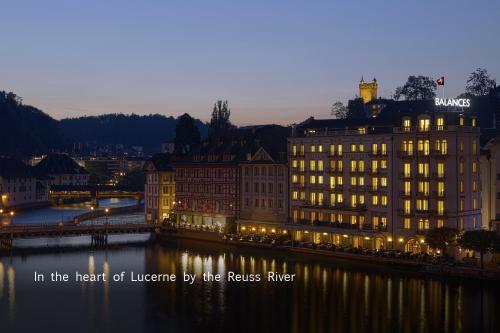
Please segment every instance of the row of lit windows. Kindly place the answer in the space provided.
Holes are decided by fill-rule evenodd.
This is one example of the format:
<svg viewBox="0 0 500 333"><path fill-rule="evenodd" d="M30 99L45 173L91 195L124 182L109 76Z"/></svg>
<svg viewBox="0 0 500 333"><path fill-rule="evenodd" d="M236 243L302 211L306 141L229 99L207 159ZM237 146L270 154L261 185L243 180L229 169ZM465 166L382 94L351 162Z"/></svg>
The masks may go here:
<svg viewBox="0 0 500 333"><path fill-rule="evenodd" d="M383 155L387 154L387 143L371 143L371 153L376 155L378 154ZM297 145L295 144L291 146L291 152L293 157L298 155L302 156L306 153L306 148L304 144ZM331 156L335 155L342 156L343 150L343 144L329 144L329 152ZM350 152L365 152L365 145L360 143L357 144L353 143L349 145ZM323 144L310 144L308 152L313 153L320 153L324 152Z"/></svg>
<svg viewBox="0 0 500 333"><path fill-rule="evenodd" d="M350 160L350 172L364 172L366 163L364 160ZM383 159L384 160L371 160L371 172L376 173L380 169L384 170L387 169L387 160ZM315 171L321 172L324 171L324 160L315 160L313 159L309 161L309 170L314 172ZM331 160L329 164L331 171L335 171L342 172L343 168L343 160ZM300 172L305 172L305 161L293 159L291 162L293 170L298 168Z"/></svg>
<svg viewBox="0 0 500 333"><path fill-rule="evenodd" d="M309 195L309 201L311 205L322 205L326 204L325 201L324 193L320 192L311 192ZM350 197L350 206L354 208L356 207L365 205L365 194L351 194ZM387 207L388 203L388 199L387 195L373 195L371 198L371 205L376 206ZM339 205L344 203L344 195L341 193L330 193L330 205L332 206ZM292 200L298 200L300 195L301 200L305 200L305 192L292 191Z"/></svg>
<svg viewBox="0 0 500 333"><path fill-rule="evenodd" d="M318 221L325 221L327 220L332 223L349 223L354 225L357 224L365 224L365 217L363 216L352 215L337 213L329 213L317 212L313 211L309 213L309 219L311 222ZM388 220L386 216L372 216L371 223L374 228L379 227L387 227ZM292 210L292 217L295 222L299 219L305 219L306 215L304 211Z"/></svg>
<svg viewBox="0 0 500 333"><path fill-rule="evenodd" d="M431 120L430 118L422 118L418 120L418 130L422 132L428 131L430 130ZM445 122L443 117L437 117L435 120L436 129L439 130L443 130L444 128ZM411 128L411 119L405 118L402 123L403 127L407 129ZM459 125L462 126L466 123L465 122L464 117L460 117L459 120ZM475 127L476 125L476 119L472 118L471 122L471 126Z"/></svg>

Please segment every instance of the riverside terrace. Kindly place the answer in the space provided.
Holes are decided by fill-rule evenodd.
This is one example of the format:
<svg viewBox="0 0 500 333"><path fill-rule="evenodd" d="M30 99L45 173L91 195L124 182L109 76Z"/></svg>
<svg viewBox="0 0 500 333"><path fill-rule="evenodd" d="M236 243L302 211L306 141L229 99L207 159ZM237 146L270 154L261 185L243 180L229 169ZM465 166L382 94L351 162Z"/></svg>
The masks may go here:
<svg viewBox="0 0 500 333"><path fill-rule="evenodd" d="M477 263L474 258L468 257L458 261L452 257L433 254L408 252L398 249L365 249L348 245L337 245L329 243L322 243L318 244L311 242L293 241L288 233L261 234L251 233L224 233L221 229L208 226L180 225L170 223L162 225L158 239L168 241L172 240L193 241L200 241L205 243L221 244L243 250L248 249L262 250L268 252L284 253L288 256L306 257L315 260L345 260L370 265L381 265L385 267L390 267L410 273L438 275L443 276L489 279L500 280L500 271L493 267L482 269L476 268Z"/></svg>

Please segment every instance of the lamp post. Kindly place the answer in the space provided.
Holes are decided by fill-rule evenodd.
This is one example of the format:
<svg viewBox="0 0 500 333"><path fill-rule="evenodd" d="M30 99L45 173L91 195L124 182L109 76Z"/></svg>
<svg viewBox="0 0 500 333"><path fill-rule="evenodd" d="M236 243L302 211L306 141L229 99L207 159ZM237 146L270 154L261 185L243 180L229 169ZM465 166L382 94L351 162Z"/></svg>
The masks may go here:
<svg viewBox="0 0 500 333"><path fill-rule="evenodd" d="M11 217L11 224L13 224L14 215L15 215L14 211L12 211L9 213Z"/></svg>
<svg viewBox="0 0 500 333"><path fill-rule="evenodd" d="M94 220L93 222L94 216L94 206L92 206L90 207L91 213L91 219L90 217L91 222L91 226L93 229L94 224Z"/></svg>
<svg viewBox="0 0 500 333"><path fill-rule="evenodd" d="M107 245L108 231L108 218L109 208L105 208L105 231L106 243Z"/></svg>

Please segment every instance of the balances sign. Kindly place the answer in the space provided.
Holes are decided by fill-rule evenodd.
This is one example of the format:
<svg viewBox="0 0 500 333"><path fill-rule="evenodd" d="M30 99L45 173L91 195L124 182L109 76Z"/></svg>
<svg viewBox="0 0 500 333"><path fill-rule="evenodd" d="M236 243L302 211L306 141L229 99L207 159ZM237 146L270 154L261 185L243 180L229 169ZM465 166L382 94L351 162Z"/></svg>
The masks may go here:
<svg viewBox="0 0 500 333"><path fill-rule="evenodd" d="M435 105L438 106L442 106L457 107L466 108L470 107L470 99L460 98L461 99L441 98L435 98Z"/></svg>

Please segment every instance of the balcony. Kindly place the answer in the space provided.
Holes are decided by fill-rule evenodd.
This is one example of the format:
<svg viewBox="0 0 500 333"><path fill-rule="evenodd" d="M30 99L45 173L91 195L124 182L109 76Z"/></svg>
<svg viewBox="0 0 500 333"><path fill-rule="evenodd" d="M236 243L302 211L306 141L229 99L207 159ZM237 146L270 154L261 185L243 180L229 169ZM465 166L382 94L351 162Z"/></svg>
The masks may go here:
<svg viewBox="0 0 500 333"><path fill-rule="evenodd" d="M414 215L411 211L406 211L403 209L399 209L398 208L397 213L399 216L410 217Z"/></svg>
<svg viewBox="0 0 500 333"><path fill-rule="evenodd" d="M432 173L432 177L435 179L442 179L442 180L446 179L444 171L443 173Z"/></svg>
<svg viewBox="0 0 500 333"><path fill-rule="evenodd" d="M409 197L413 194L412 193L411 191L408 191L408 192L403 190L399 192L399 196L404 197Z"/></svg>
<svg viewBox="0 0 500 333"><path fill-rule="evenodd" d="M434 198L446 198L446 192L444 191L433 191L433 193L432 194Z"/></svg>
<svg viewBox="0 0 500 333"><path fill-rule="evenodd" d="M411 173L400 172L399 176L401 180L402 179L411 179L412 177Z"/></svg>
<svg viewBox="0 0 500 333"><path fill-rule="evenodd" d="M417 179L420 180L425 180L429 179L429 173L418 173L417 175Z"/></svg>
<svg viewBox="0 0 500 333"><path fill-rule="evenodd" d="M413 158L414 156L413 151L409 151L399 150L397 152L397 156L400 158Z"/></svg>
<svg viewBox="0 0 500 333"><path fill-rule="evenodd" d="M331 185L330 190L330 191L335 192L342 192L343 190L343 185L335 185L332 187Z"/></svg>

